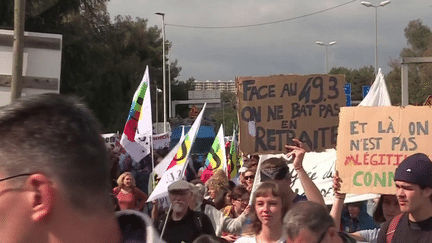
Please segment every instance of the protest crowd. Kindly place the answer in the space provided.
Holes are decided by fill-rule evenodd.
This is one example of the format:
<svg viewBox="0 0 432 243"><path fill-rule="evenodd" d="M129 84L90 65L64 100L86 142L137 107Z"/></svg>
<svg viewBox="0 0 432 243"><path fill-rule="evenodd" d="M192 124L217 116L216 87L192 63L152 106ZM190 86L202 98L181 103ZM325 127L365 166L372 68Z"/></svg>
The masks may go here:
<svg viewBox="0 0 432 243"><path fill-rule="evenodd" d="M343 173L331 171L332 190L330 203L326 202L324 195L315 182L304 156L313 150L306 141L293 137L283 146L283 153L266 156L242 153L242 140L235 136L227 144L221 131L216 137L205 163L199 168L194 168L190 151L200 125L203 111L197 117L188 132L184 132L178 144L170 148L154 149L148 141L141 122L143 118L136 112L145 103L133 102L124 133L113 146L105 146L99 123L86 105L74 97L54 94L42 94L22 98L0 109L0 242L157 242L180 243L221 242L256 243L267 242L345 243L357 242L432 242L432 162L425 153L412 153L402 158L393 171L394 177L389 178L396 188L393 192L377 194L373 199L348 201L346 187L347 180ZM302 191L293 188L294 181L301 185ZM266 150L273 148L270 142L265 145Z"/></svg>

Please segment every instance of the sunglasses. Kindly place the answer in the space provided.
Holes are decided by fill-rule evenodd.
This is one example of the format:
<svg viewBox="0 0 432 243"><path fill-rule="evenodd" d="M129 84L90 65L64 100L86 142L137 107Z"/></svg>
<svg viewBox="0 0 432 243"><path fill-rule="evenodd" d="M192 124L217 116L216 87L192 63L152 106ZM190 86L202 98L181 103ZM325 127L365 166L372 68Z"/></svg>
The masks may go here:
<svg viewBox="0 0 432 243"><path fill-rule="evenodd" d="M3 181L4 181L18 177L25 176L29 176L33 174L29 173L23 173L25 174L20 174L8 177L1 179L0 178L0 182Z"/></svg>
<svg viewBox="0 0 432 243"><path fill-rule="evenodd" d="M249 175L251 176L244 176L245 180L253 179L252 180L254 179L254 175Z"/></svg>

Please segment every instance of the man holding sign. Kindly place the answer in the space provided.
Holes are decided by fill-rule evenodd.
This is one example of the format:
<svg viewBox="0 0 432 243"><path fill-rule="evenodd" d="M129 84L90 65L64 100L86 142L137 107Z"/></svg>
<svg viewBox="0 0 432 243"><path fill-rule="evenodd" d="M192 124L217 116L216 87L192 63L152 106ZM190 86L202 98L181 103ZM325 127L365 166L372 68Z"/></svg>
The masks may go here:
<svg viewBox="0 0 432 243"><path fill-rule="evenodd" d="M396 217L390 222L385 223L382 227L378 239L378 243L393 242L393 243L414 242L423 243L432 242L432 162L425 154L417 153L406 158L397 168L395 174L396 194L400 208L403 213Z"/></svg>

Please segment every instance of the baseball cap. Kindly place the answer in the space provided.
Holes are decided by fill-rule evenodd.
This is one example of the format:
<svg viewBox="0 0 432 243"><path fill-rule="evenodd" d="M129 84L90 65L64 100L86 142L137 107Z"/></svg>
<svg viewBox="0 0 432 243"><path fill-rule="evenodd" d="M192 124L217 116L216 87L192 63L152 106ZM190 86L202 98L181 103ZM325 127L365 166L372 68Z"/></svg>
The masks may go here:
<svg viewBox="0 0 432 243"><path fill-rule="evenodd" d="M263 162L260 169L261 181L272 180L281 180L286 178L289 179L290 177L288 166L287 167L287 162L282 158L271 158L264 161Z"/></svg>

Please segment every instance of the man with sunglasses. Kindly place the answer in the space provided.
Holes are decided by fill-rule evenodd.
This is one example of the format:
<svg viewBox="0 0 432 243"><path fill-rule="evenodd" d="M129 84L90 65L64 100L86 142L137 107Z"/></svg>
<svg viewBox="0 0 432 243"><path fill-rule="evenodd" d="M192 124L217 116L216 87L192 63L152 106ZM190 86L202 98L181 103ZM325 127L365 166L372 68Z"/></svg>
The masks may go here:
<svg viewBox="0 0 432 243"><path fill-rule="evenodd" d="M356 241L345 233L338 231L332 218L324 206L313 202L301 202L297 204L285 215L283 223L285 232L287 236L286 243L355 243Z"/></svg>
<svg viewBox="0 0 432 243"><path fill-rule="evenodd" d="M320 204L325 205L323 196L322 195L317 187L306 172L302 166L303 160L306 150L303 143L297 139L293 139L293 145L287 145L284 147L288 150L287 157L292 157L294 170L295 170L305 192L305 196L301 196L295 193L291 188L291 175L286 160L282 158L271 158L263 161L260 170L261 181L271 180L279 185L279 188L283 189L288 202L296 203L300 201L309 200Z"/></svg>
<svg viewBox="0 0 432 243"><path fill-rule="evenodd" d="M90 111L76 99L55 94L45 94L22 98L0 109L0 242L24 242L47 243L53 242L108 243L127 242L132 239L136 242L156 242L158 238L149 219L138 212L120 212L116 217L112 198L110 194L111 189L107 148L101 138L99 123Z"/></svg>

